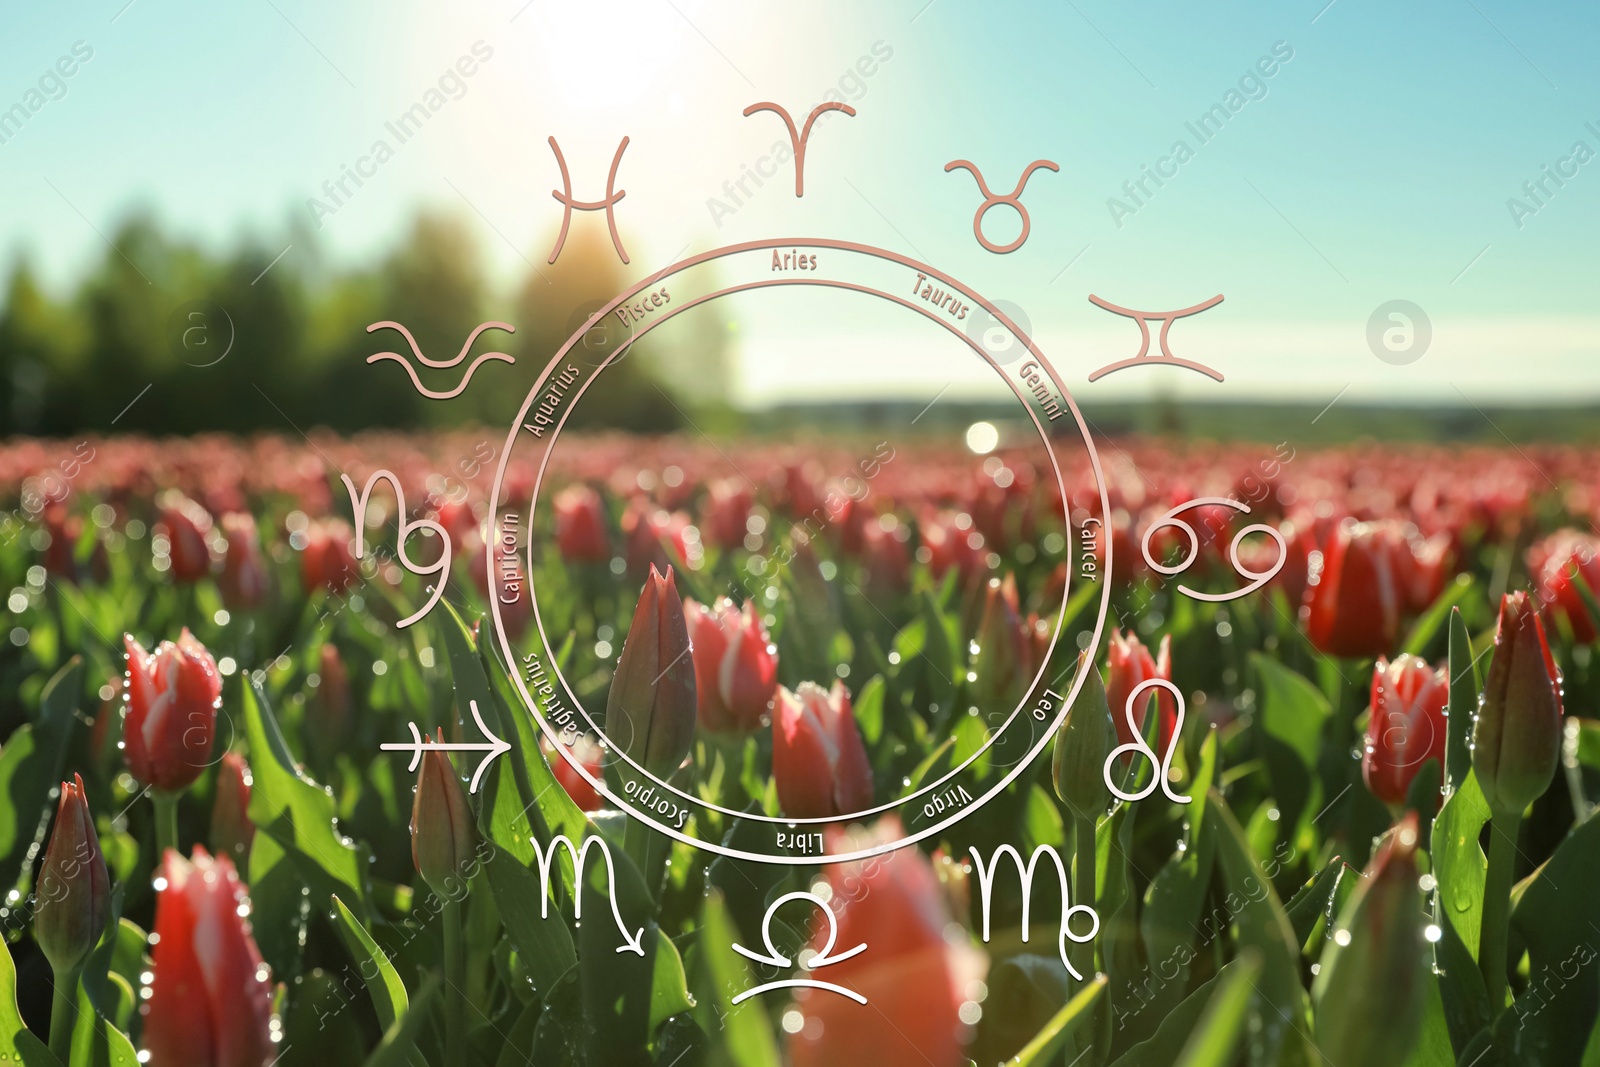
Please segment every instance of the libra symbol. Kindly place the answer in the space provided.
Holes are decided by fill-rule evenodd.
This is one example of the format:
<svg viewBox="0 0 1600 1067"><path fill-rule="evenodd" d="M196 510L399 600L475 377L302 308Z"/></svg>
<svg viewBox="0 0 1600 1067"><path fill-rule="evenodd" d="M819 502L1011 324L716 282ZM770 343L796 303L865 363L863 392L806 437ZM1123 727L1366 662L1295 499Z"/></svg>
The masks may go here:
<svg viewBox="0 0 1600 1067"><path fill-rule="evenodd" d="M778 952L772 941L771 923L777 910L788 901L803 899L811 902L820 909L827 922L828 934L822 951L802 964L809 972L849 959L864 951L868 946L864 943L832 956L838 931L837 920L828 903L818 896L809 892L797 891L782 895L769 906L762 923L762 936L767 951L764 955L736 943L731 946L735 951L753 961L786 970L794 965L794 961ZM832 983L806 978L792 978L765 983L746 990L732 997L731 1004L736 1005L753 996L781 989L807 988L824 990L842 995L863 1005L867 1004L866 997L857 992Z"/></svg>

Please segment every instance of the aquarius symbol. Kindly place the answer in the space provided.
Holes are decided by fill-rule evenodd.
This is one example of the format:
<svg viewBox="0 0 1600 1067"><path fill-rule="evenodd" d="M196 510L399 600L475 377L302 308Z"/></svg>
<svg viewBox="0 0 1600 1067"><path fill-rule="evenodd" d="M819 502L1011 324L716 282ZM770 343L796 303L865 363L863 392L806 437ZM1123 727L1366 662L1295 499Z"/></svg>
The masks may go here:
<svg viewBox="0 0 1600 1067"><path fill-rule="evenodd" d="M1132 318L1139 324L1142 340L1141 347L1135 356L1103 367L1090 374L1088 380L1092 383L1099 378L1119 370L1140 365L1176 365L1200 372L1219 382L1225 380L1222 374L1206 366L1174 356L1168 345L1168 333L1174 320L1202 312L1222 302L1224 298L1222 294L1187 308L1166 312L1137 311L1110 303L1090 293L1088 298L1091 303L1119 315ZM1149 319L1158 319L1163 321L1159 336L1161 356L1146 358L1151 344Z"/></svg>
<svg viewBox="0 0 1600 1067"><path fill-rule="evenodd" d="M413 740L407 743L381 743L380 749L386 751L410 751L414 756L406 769L410 772L416 771L424 752L430 750L453 751L481 751L486 752L469 782L469 793L476 793L483 774L490 764L501 755L510 750L511 745L493 734L484 723L475 700L470 700L469 704L472 716L481 734L490 740L486 742L467 742L451 743L440 740L425 740L414 721L407 723Z"/></svg>
<svg viewBox="0 0 1600 1067"><path fill-rule="evenodd" d="M801 131L797 133L795 125L789 112L781 105L771 102L759 102L744 109L743 115L747 117L759 111L773 111L783 119L790 137L795 160L795 194L797 198L803 197L803 180L806 148L813 123L823 113L830 110L839 110L852 117L856 116L856 110L850 105L836 101L818 104L810 113Z"/></svg>
<svg viewBox="0 0 1600 1067"><path fill-rule="evenodd" d="M1177 746L1180 742L1185 712L1183 696L1176 686L1166 679L1150 678L1137 685L1129 695L1123 710L1134 741L1112 749L1104 765L1104 779L1109 791L1123 800L1132 802L1141 800L1151 795L1159 785L1166 798L1178 804L1190 804L1194 798L1173 793L1169 778L1170 766ZM1136 722L1135 710L1141 697L1151 688L1161 688L1170 692L1176 700L1176 721L1164 755L1158 763L1156 753L1148 747ZM1131 794L1123 792L1113 780L1113 767L1124 753L1133 753L1147 758L1156 772L1141 791Z"/></svg>
<svg viewBox="0 0 1600 1067"><path fill-rule="evenodd" d="M1023 172L1013 192L1009 195L997 196L991 192L976 165L964 159L958 159L947 164L944 169L947 173L958 168L966 169L974 176L984 200L975 214L973 228L975 236L981 246L992 253L1007 254L1019 248L1029 236L1031 225L1030 217L1019 198L1031 174L1037 169L1046 168L1053 172L1059 172L1059 166L1052 161L1042 159L1031 162ZM1001 203L1012 207L1020 216L1022 225L1020 234L1009 244L998 246L988 240L982 230L982 221L987 211Z"/></svg>
<svg viewBox="0 0 1600 1067"><path fill-rule="evenodd" d="M405 569L419 576L440 574L428 600L420 610L396 623L399 628L408 627L430 611L442 596L449 573L451 557L451 540L444 528L434 519L410 520L401 483L395 474L385 469L379 469L370 476L359 495L353 482L347 474L340 474L350 496L355 532L355 558L363 559L367 509L371 492L380 479L388 480L395 493L399 524L397 536L397 547L400 560ZM441 542L441 556L432 564L420 567L407 556L406 543L410 534L420 528L430 530Z"/></svg>
<svg viewBox="0 0 1600 1067"><path fill-rule="evenodd" d="M587 211L604 210L614 246L624 264L629 264L629 258L621 244L614 216L614 205L626 195L624 190L613 191L622 156L630 140L628 136L623 137L615 153L608 176L605 199L597 201L579 201L572 198L571 180L563 155L555 138L551 136L547 139L554 152L562 178L564 192L552 190L552 196L564 205L563 219L554 248L548 260L551 265L555 263L564 245L574 209Z"/></svg>
<svg viewBox="0 0 1600 1067"><path fill-rule="evenodd" d="M457 356L448 360L435 360L425 356L409 330L397 321L383 320L369 325L366 329L370 334L382 329L391 329L400 333L405 339L417 361L430 368L441 369L454 367L462 361L480 334L492 328L514 334L514 327L504 322L488 321L476 326L465 340ZM400 363L407 372L418 392L429 399L442 400L454 398L466 389L474 373L483 362L491 360L514 364L515 358L503 352L488 352L480 354L468 367L459 384L452 390L445 392L435 392L424 387L414 367L400 353L385 351L369 356L366 361L370 364L383 360L390 360Z"/></svg>
<svg viewBox="0 0 1600 1067"><path fill-rule="evenodd" d="M1180 573L1192 565L1198 553L1198 538L1192 526L1175 516L1182 512L1199 506L1224 506L1249 515L1249 506L1232 498L1216 497L1202 497L1192 499L1166 512L1145 530L1141 544L1141 550L1146 563L1153 569L1169 577ZM1229 548L1230 562L1239 575L1253 580L1247 585L1226 594L1211 594L1198 591L1180 583L1178 590L1194 599L1212 602L1224 602L1245 596L1261 587L1281 570L1287 560L1287 546L1282 533L1270 525L1258 523L1244 527L1234 536ZM1239 560L1238 549L1243 538L1254 532L1264 532L1276 542L1279 550L1277 561L1265 572L1251 570ZM1174 527L1182 531L1188 539L1188 546L1181 561L1174 565L1166 565L1154 559L1150 550L1151 534L1164 527Z"/></svg>
<svg viewBox="0 0 1600 1067"><path fill-rule="evenodd" d="M827 902L810 892L796 891L781 896L769 906L762 923L762 937L767 951L764 955L736 943L731 948L752 961L784 969L792 967L794 962L777 951L772 940L771 924L776 911L788 901L803 899L816 904L827 921L828 933L822 952L802 964L808 970L814 970L852 958L865 950L867 945L862 943L837 955L831 955L837 936L837 919ZM735 1005L753 996L784 988L816 988L840 994L863 1005L867 1004L866 997L854 991L832 983L812 979L794 978L766 983L741 992L730 1000Z"/></svg>

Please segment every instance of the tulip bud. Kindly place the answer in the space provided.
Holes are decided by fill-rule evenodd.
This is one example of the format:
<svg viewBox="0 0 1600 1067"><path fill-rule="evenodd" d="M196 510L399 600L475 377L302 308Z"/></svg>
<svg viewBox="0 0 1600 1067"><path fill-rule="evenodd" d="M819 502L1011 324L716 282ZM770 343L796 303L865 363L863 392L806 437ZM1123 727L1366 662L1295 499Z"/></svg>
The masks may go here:
<svg viewBox="0 0 1600 1067"><path fill-rule="evenodd" d="M579 484L570 486L558 493L554 500L556 542L564 559L569 562L594 563L607 561L611 555L610 537L607 530L604 507L598 493L588 486Z"/></svg>
<svg viewBox="0 0 1600 1067"><path fill-rule="evenodd" d="M1108 657L1108 683L1106 687L1106 697L1120 744L1132 743L1134 738L1128 724L1127 700L1137 686L1148 680L1157 678L1171 681L1171 635L1164 635L1155 658L1134 633L1113 629L1111 636ZM1176 700L1170 692L1160 689L1154 694L1160 718L1158 746L1163 752L1176 726ZM1144 728L1150 694L1148 690L1140 705L1134 709L1134 721L1141 732Z"/></svg>
<svg viewBox="0 0 1600 1067"><path fill-rule="evenodd" d="M751 601L746 601L742 609L736 609L730 599L724 598L708 610L688 599L684 603L684 614L691 641L700 727L714 731L749 731L759 728L776 692L777 653Z"/></svg>
<svg viewBox="0 0 1600 1067"><path fill-rule="evenodd" d="M1402 597L1394 571L1393 532L1377 524L1341 522L1322 551L1320 569L1313 566L1301 613L1308 637L1319 650L1335 656L1375 656L1389 652L1398 638Z"/></svg>
<svg viewBox="0 0 1600 1067"><path fill-rule="evenodd" d="M110 917L110 888L107 870L100 850L92 816L80 776L75 774L73 782L62 784L57 815L37 881L34 937L56 974L70 973L78 968L99 941Z"/></svg>
<svg viewBox="0 0 1600 1067"><path fill-rule="evenodd" d="M1057 796L1081 819L1097 815L1105 809L1108 795L1104 780L1105 762L1117 744L1118 737L1099 672L1088 652L1080 654L1079 669L1087 674L1055 738L1052 765L1052 775Z"/></svg>
<svg viewBox="0 0 1600 1067"><path fill-rule="evenodd" d="M142 1006L144 1055L140 1059L150 1067L262 1067L278 1054L273 1040L271 972L263 961L250 929L248 897L232 863L226 856L213 858L196 846L191 864L173 850L166 851L157 890L149 996Z"/></svg>
<svg viewBox="0 0 1600 1067"><path fill-rule="evenodd" d="M857 727L850 698L842 683L836 681L831 692L812 682L802 682L794 693L780 686L773 726L773 774L782 811L791 818L828 818L853 814L870 807L873 791L871 767Z"/></svg>
<svg viewBox="0 0 1600 1067"><path fill-rule="evenodd" d="M246 512L232 512L223 516L221 523L227 545L218 585L228 606L235 610L257 608L265 599L269 578L261 555L259 538L254 518Z"/></svg>
<svg viewBox="0 0 1600 1067"><path fill-rule="evenodd" d="M1334 1064L1398 1064L1407 1062L1419 1036L1429 972L1427 946L1423 938L1424 907L1415 855L1418 840L1417 815L1411 812L1384 840L1340 917L1331 944L1323 952L1320 970L1313 984L1317 1042L1325 1061Z"/></svg>
<svg viewBox="0 0 1600 1067"><path fill-rule="evenodd" d="M1371 686L1371 701L1362 768L1365 782L1375 797L1394 807L1404 803L1413 779L1430 759L1438 761L1442 776L1447 733L1446 709L1450 692L1445 669L1433 670L1419 657L1403 654L1391 663L1380 658L1374 668Z"/></svg>
<svg viewBox="0 0 1600 1067"><path fill-rule="evenodd" d="M125 635L127 670L128 707L123 726L124 756L130 772L142 783L167 792L178 792L192 783L206 766L213 741L216 714L221 702L222 679L213 658L185 627L178 642L164 641L152 655L130 635Z"/></svg>
<svg viewBox="0 0 1600 1067"><path fill-rule="evenodd" d="M473 858L477 837L468 801L448 753L437 748L424 751L414 802L411 824L413 860L417 870L427 885L442 899L457 900L462 889L461 873ZM443 743L443 732L439 729L436 741Z"/></svg>
<svg viewBox="0 0 1600 1067"><path fill-rule="evenodd" d="M1494 654L1480 702L1473 735L1473 763L1482 792L1494 813L1519 813L1544 792L1553 780L1559 753L1561 733L1561 677L1549 649L1540 616L1526 593L1519 591L1503 595L1496 633Z"/></svg>
<svg viewBox="0 0 1600 1067"><path fill-rule="evenodd" d="M211 820L211 840L219 855L227 856L238 865L246 865L256 829L247 814L253 780L248 765L242 756L231 751L224 755L217 775L216 792Z"/></svg>
<svg viewBox="0 0 1600 1067"><path fill-rule="evenodd" d="M206 538L213 525L211 517L202 506L174 489L162 495L159 523L166 533L172 575L177 581L192 582L206 576L210 569L210 556Z"/></svg>
<svg viewBox="0 0 1600 1067"><path fill-rule="evenodd" d="M606 733L614 745L658 779L670 777L685 760L693 743L696 715L696 681L687 626L672 567L668 567L664 576L652 566L635 609L612 681L606 705Z"/></svg>
<svg viewBox="0 0 1600 1067"><path fill-rule="evenodd" d="M1011 709L1020 698L1032 668L1018 607L1018 596L1014 576L1007 574L1004 580L992 577L986 584L984 602L976 638L978 649L972 668L971 696L982 711L1002 713Z"/></svg>

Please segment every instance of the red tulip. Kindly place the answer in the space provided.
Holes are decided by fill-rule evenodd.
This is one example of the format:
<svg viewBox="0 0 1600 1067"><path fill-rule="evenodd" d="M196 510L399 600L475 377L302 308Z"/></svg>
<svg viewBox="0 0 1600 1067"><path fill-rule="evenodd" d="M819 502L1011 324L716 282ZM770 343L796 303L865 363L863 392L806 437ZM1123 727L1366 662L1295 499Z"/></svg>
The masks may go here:
<svg viewBox="0 0 1600 1067"><path fill-rule="evenodd" d="M686 759L693 742L696 717L696 682L687 626L672 567L663 576L652 566L634 613L611 683L606 706L606 732L612 743L658 779L670 777Z"/></svg>
<svg viewBox="0 0 1600 1067"><path fill-rule="evenodd" d="M910 553L907 545L908 529L890 516L883 516L877 520L866 523L862 530L861 562L866 571L866 585L874 601L891 597L905 590L909 583L910 567Z"/></svg>
<svg viewBox="0 0 1600 1067"><path fill-rule="evenodd" d="M850 698L842 683L836 681L830 693L813 682L802 682L794 692L780 686L773 726L773 774L782 811L790 818L824 818L850 815L868 808L872 802L873 786L871 767L856 724Z"/></svg>
<svg viewBox="0 0 1600 1067"><path fill-rule="evenodd" d="M1550 618L1564 617L1571 629L1573 638L1579 644L1593 643L1597 638L1597 627L1578 589L1574 576L1580 576L1593 594L1600 597L1600 539L1571 530L1561 530L1533 546L1528 552L1528 565L1536 580L1538 596Z"/></svg>
<svg viewBox="0 0 1600 1067"><path fill-rule="evenodd" d="M49 543L42 555L42 562L48 574L76 582L78 575L78 567L75 548L83 533L83 520L78 516L69 514L63 506L52 505L44 511L44 524L49 536Z"/></svg>
<svg viewBox="0 0 1600 1067"><path fill-rule="evenodd" d="M143 1042L149 1067L264 1067L276 1054L272 1029L270 972L261 957L250 930L246 890L227 856L213 858L197 845L191 864L173 850L166 851L157 890L150 997L143 1005Z"/></svg>
<svg viewBox="0 0 1600 1067"><path fill-rule="evenodd" d="M328 743L336 745L343 740L351 720L351 696L348 672L337 646L330 641L323 644L319 653L317 697L312 712L312 727L316 736Z"/></svg>
<svg viewBox="0 0 1600 1067"><path fill-rule="evenodd" d="M99 941L110 916L110 884L81 777L74 774L74 781L62 783L57 815L38 877L36 891L35 940L56 974L64 977L80 965Z"/></svg>
<svg viewBox="0 0 1600 1067"><path fill-rule="evenodd" d="M471 503L466 500L447 499L437 507L436 520L445 531L450 540L452 551L458 555L464 551L471 537L480 534L482 524Z"/></svg>
<svg viewBox="0 0 1600 1067"><path fill-rule="evenodd" d="M741 547L748 532L747 525L753 504L753 494L744 480L725 479L714 483L710 486L705 519L705 531L710 542L726 550L731 550Z"/></svg>
<svg viewBox="0 0 1600 1067"><path fill-rule="evenodd" d="M1377 656L1388 652L1398 639L1402 596L1394 571L1394 553L1390 532L1372 524L1340 523L1321 555L1320 568L1313 566L1301 612L1309 639L1320 651L1337 656Z"/></svg>
<svg viewBox="0 0 1600 1067"><path fill-rule="evenodd" d="M584 811L595 811L604 806L605 800L592 782L587 779L558 752L547 752L547 759L555 778L573 801ZM604 749L587 735L582 735L568 750L572 754L596 780L603 780L603 763Z"/></svg>
<svg viewBox="0 0 1600 1067"><path fill-rule="evenodd" d="M1374 668L1371 686L1371 701L1363 761L1363 775L1370 792L1393 807L1404 804L1412 781L1430 759L1438 762L1442 777L1447 731L1448 678L1445 669L1434 670L1422 659L1404 653L1391 663L1380 658Z"/></svg>
<svg viewBox="0 0 1600 1067"><path fill-rule="evenodd" d="M1562 728L1561 675L1550 652L1539 613L1526 593L1518 591L1504 595L1501 603L1492 660L1482 694L1473 736L1473 762L1479 784L1493 812L1520 812L1547 790L1554 776L1560 748Z"/></svg>
<svg viewBox="0 0 1600 1067"><path fill-rule="evenodd" d="M411 828L414 865L425 883L442 899L456 899L463 888L461 872L472 860L477 840L472 814L458 776L447 752L437 747L424 751L414 798ZM443 743L443 732L439 729L436 741Z"/></svg>
<svg viewBox="0 0 1600 1067"><path fill-rule="evenodd" d="M776 691L777 654L751 601L746 601L742 609L735 608L731 600L724 597L708 610L690 600L684 601L684 614L691 642L698 703L699 726L712 731L750 731L760 727Z"/></svg>
<svg viewBox="0 0 1600 1067"><path fill-rule="evenodd" d="M222 517L221 523L227 546L221 574L218 581L225 603L234 610L257 608L265 600L269 577L261 555L259 537L255 520L249 513L231 512Z"/></svg>
<svg viewBox="0 0 1600 1067"><path fill-rule="evenodd" d="M1170 635L1164 635L1155 658L1131 630L1124 632L1113 628L1109 651L1106 692L1108 705L1117 731L1119 745L1133 743L1133 735L1128 726L1127 701L1137 686L1151 679L1172 680ZM1150 697L1155 696L1160 717L1159 736L1159 750L1164 751L1176 725L1176 701L1170 692L1153 687L1146 690L1135 710L1134 721L1143 732Z"/></svg>
<svg viewBox="0 0 1600 1067"><path fill-rule="evenodd" d="M982 534L973 529L970 516L943 513L923 521L919 529L922 544L917 553L918 560L926 564L936 578L942 579L950 569L955 568L963 585L969 583L974 576L987 569L986 553Z"/></svg>
<svg viewBox="0 0 1600 1067"><path fill-rule="evenodd" d="M357 564L351 549L353 533L349 525L338 518L315 521L305 531L306 544L301 554L301 568L302 584L307 594L320 587L336 595L342 593L359 579Z"/></svg>
<svg viewBox="0 0 1600 1067"><path fill-rule="evenodd" d="M177 581L190 582L206 576L210 570L210 556L206 538L213 525L211 517L202 506L173 489L163 495L158 523L164 528L168 541L172 575Z"/></svg>
<svg viewBox="0 0 1600 1067"><path fill-rule="evenodd" d="M169 792L182 790L192 783L206 766L212 746L216 715L221 702L222 680L214 660L202 644L185 627L177 643L166 641L150 654L131 635L125 635L128 705L123 725L124 757L133 776L144 784Z"/></svg>
<svg viewBox="0 0 1600 1067"><path fill-rule="evenodd" d="M598 493L586 485L574 484L559 492L554 500L556 542L564 559L572 563L598 563L607 561L611 556L610 536L607 529L604 506Z"/></svg>
<svg viewBox="0 0 1600 1067"><path fill-rule="evenodd" d="M211 823L211 840L219 855L228 857L241 864L247 862L256 827L247 815L253 780L247 762L237 753L230 751L224 755L218 771Z"/></svg>
<svg viewBox="0 0 1600 1067"><path fill-rule="evenodd" d="M834 1067L841 1064L870 1064L874 1067L953 1067L966 1062L964 1045L970 1029L959 1017L971 984L983 976L983 957L967 943L948 938L952 920L940 882L924 853L908 846L865 860L827 867L833 909L839 921L834 955L865 942L867 951L819 971L816 976L866 997L869 1009L832 992L801 989L795 1001L805 1020L789 1044L792 1067ZM829 848L865 849L899 839L905 833L892 815L849 840L837 832ZM812 948L820 952L828 939L825 921L818 919Z"/></svg>

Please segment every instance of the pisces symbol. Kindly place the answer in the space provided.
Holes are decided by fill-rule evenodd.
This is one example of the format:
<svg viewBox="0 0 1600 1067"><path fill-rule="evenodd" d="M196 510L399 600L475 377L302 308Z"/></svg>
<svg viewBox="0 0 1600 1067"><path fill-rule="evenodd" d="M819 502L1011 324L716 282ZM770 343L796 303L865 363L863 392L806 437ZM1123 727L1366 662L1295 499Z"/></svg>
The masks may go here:
<svg viewBox="0 0 1600 1067"><path fill-rule="evenodd" d="M469 334L457 356L448 360L435 360L425 356L408 329L396 321L386 320L370 324L366 329L369 334L387 328L399 332L405 339L417 361L428 367L438 369L455 367L463 360L480 334L492 328L514 334L514 327L507 323L496 321L488 321L480 324ZM452 390L445 392L432 391L423 386L413 365L401 354L389 350L369 356L366 361L370 364L383 360L390 360L400 363L407 372L418 392L428 399L443 400L454 398L465 390L474 373L483 362L491 360L514 364L515 358L503 352L488 352L480 354L468 367L459 384Z"/></svg>

